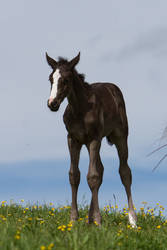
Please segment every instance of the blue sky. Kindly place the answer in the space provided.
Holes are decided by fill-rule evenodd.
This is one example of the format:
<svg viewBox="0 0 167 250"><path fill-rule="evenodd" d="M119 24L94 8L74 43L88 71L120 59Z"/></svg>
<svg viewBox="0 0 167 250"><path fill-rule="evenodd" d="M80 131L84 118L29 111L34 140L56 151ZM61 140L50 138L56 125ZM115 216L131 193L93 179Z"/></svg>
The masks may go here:
<svg viewBox="0 0 167 250"><path fill-rule="evenodd" d="M164 195L167 190L165 178L167 173L167 160L162 163L156 172L152 173L152 169L165 152L165 149L149 157L145 157L151 151L166 142L166 138L160 140L167 123L166 97L167 89L166 59L167 45L167 20L166 11L167 5L166 1L147 0L107 1L89 0L81 1L33 1L17 0L13 2L7 0L2 4L0 12L1 39L0 52L1 56L0 111L1 115L0 144L0 167L1 171L0 184L1 195L0 200L18 200L23 198L28 201L52 201L59 203L70 202L70 187L68 183L69 158L66 140L66 131L62 120L62 116L67 102L63 103L58 113L51 113L46 105L50 89L48 79L50 71L45 59L45 52L54 57L63 56L71 59L81 50L81 59L77 69L80 73L85 73L87 82L107 81L116 83L121 89L125 98L129 123L129 149L130 155L129 162L132 169L134 178L133 185L134 200L137 205L144 200L154 203L159 202L166 206L166 199ZM101 154L105 168L104 182L100 192L100 204L103 205L109 201L113 202L113 192L116 196L118 204L122 205L126 203L125 193L118 175L118 161L115 147L109 147L104 139ZM79 196L81 201L84 194L87 200L90 201L90 193L86 181L86 174L88 166L87 151L83 149L81 157L81 167L82 181Z"/></svg>

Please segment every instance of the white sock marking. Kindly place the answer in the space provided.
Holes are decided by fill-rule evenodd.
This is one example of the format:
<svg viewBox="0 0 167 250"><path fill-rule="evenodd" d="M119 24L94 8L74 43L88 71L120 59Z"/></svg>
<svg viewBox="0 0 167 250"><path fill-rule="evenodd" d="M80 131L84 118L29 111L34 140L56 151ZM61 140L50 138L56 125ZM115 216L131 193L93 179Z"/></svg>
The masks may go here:
<svg viewBox="0 0 167 250"><path fill-rule="evenodd" d="M48 99L52 100L56 97L57 93L58 84L58 80L59 80L61 76L60 71L58 68L54 73L53 76L53 82L51 91L50 98Z"/></svg>
<svg viewBox="0 0 167 250"><path fill-rule="evenodd" d="M129 221L130 225L131 223L132 228L137 228L135 219L134 218L130 212L128 213Z"/></svg>

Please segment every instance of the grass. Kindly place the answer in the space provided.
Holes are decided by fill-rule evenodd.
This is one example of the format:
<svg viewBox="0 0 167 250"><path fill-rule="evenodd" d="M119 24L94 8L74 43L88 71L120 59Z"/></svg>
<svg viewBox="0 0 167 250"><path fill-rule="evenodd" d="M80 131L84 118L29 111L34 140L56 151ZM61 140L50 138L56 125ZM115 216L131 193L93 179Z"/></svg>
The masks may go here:
<svg viewBox="0 0 167 250"><path fill-rule="evenodd" d="M101 210L103 222L101 227L95 222L91 226L87 222L88 206L80 207L79 212L80 217L77 222L70 222L70 206L66 206L55 208L52 204L41 206L24 206L20 204L13 204L9 205L4 201L2 201L0 207L0 249L7 250L16 250L20 249L29 250L52 250L56 249L61 250L112 250L116 249L141 250L167 249L167 220L163 217L164 208L158 204L153 208L151 208L144 202L137 213L138 221L138 226L135 230L129 225L127 216L128 210L126 207L121 211L115 206L108 205Z"/></svg>

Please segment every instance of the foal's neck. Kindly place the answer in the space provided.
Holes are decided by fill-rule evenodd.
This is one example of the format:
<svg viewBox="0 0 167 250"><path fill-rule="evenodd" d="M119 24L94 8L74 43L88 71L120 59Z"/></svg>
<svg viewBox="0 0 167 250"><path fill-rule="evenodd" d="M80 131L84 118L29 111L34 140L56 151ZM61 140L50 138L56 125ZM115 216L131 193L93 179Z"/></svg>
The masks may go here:
<svg viewBox="0 0 167 250"><path fill-rule="evenodd" d="M72 109L74 114L77 115L82 114L84 111L85 104L87 103L87 91L86 86L84 86L85 83L83 81L77 74L78 73L74 73L74 75L72 85L72 89L69 96L67 97L68 101L69 104Z"/></svg>

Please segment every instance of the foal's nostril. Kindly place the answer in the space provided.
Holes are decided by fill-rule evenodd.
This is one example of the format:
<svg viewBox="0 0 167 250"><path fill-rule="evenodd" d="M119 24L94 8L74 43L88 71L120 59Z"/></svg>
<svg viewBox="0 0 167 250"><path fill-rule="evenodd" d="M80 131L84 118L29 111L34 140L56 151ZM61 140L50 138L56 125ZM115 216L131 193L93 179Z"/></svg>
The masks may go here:
<svg viewBox="0 0 167 250"><path fill-rule="evenodd" d="M47 105L51 111L57 111L59 109L59 105L58 101L54 100L50 100L50 98L47 102Z"/></svg>

